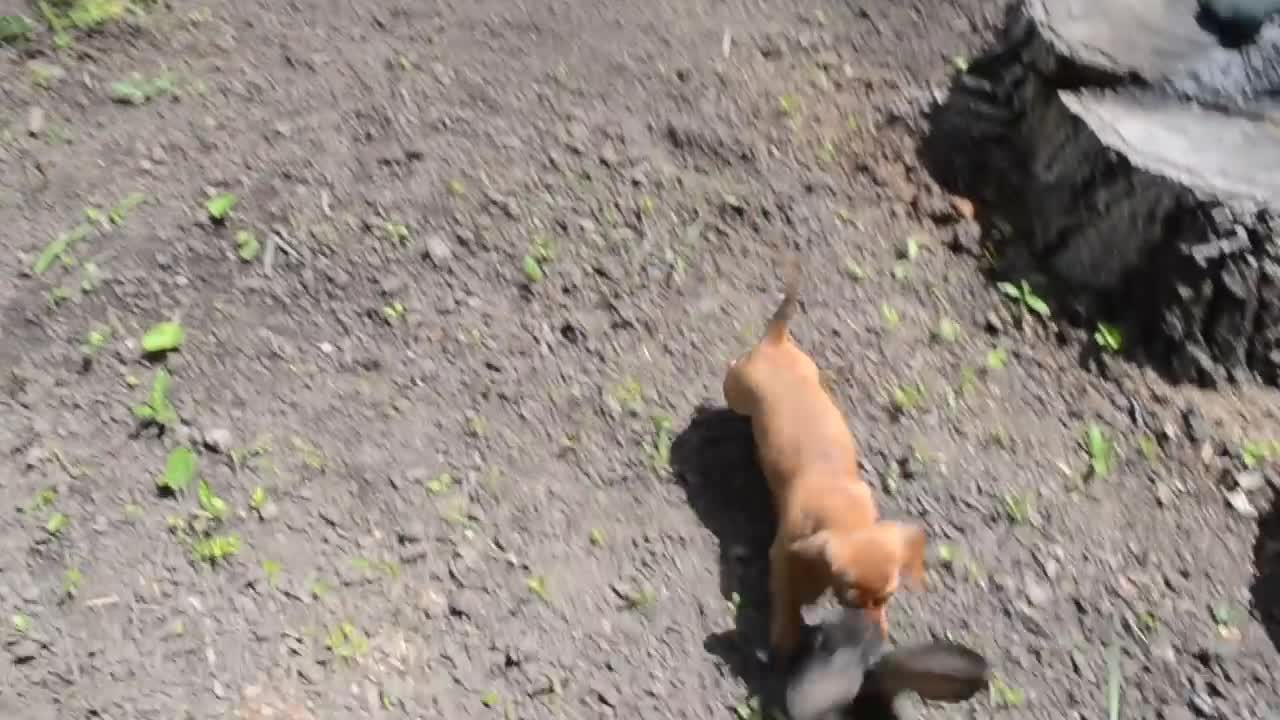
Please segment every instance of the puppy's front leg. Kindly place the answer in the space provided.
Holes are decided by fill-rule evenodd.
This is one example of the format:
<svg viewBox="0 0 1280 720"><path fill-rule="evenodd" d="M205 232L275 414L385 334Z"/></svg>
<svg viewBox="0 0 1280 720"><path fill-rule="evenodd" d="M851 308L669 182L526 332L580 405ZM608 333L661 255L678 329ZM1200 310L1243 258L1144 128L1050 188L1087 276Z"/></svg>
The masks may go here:
<svg viewBox="0 0 1280 720"><path fill-rule="evenodd" d="M802 607L803 601L797 593L796 579L793 574L794 570L790 565L789 548L779 538L770 549L770 649L771 661L782 667L792 659L798 646L803 625Z"/></svg>

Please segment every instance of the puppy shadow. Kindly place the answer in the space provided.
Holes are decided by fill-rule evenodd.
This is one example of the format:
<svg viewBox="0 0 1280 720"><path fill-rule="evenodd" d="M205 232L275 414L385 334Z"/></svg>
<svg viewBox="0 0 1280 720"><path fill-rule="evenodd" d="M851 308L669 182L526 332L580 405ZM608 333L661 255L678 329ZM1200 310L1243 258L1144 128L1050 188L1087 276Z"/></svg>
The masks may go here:
<svg viewBox="0 0 1280 720"><path fill-rule="evenodd" d="M1276 499L1260 519L1254 549L1256 576L1251 588L1252 604L1274 647L1280 650L1280 499Z"/></svg>
<svg viewBox="0 0 1280 720"><path fill-rule="evenodd" d="M724 601L735 609L734 629L709 636L704 643L707 650L723 660L744 682L755 697L774 698L777 682L766 661L768 625L768 549L775 531L776 522L766 481L756 459L756 449L749 420L723 407L697 407L690 423L673 441L671 456L673 472L684 489L691 508L718 540L720 588Z"/></svg>

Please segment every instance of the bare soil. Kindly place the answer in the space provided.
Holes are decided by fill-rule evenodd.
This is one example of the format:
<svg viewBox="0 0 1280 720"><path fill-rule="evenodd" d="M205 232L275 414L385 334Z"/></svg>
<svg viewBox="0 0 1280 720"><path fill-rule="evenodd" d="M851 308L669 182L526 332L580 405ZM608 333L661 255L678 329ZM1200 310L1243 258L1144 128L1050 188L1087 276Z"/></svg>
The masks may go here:
<svg viewBox="0 0 1280 720"><path fill-rule="evenodd" d="M988 41L1004 8L982 0L903 3L623 2L234 2L214 0L154 9L58 46L45 30L22 47L0 47L0 531L0 716L31 718L598 718L603 717L746 718L765 681L763 555L771 521L743 423L716 410L724 362L755 340L778 297L781 254L802 249L808 276L794 334L830 374L888 515L923 519L934 538L928 591L894 601L895 641L950 634L988 655L999 676L990 693L965 706L914 705L919 717L1100 718L1106 713L1107 647L1118 648L1125 718L1273 718L1280 708L1274 484L1264 444L1280 438L1280 392L1241 385L1210 393L1168 386L1147 370L1114 360L1091 372L1077 360L1088 338L1027 314L993 287L978 230L928 178L916 156L927 115L960 63ZM156 492L170 452L195 449L200 477L227 512L202 515L197 483L170 497ZM163 366L177 418L160 432L134 417ZM186 328L180 351L144 358L142 333L170 318ZM41 274L32 267L51 241L87 221L93 229ZM1106 472L1088 478L1087 425L1114 447ZM214 563L192 555L208 537L238 540L238 551ZM239 198L225 222L212 222L204 203L219 191ZM143 89L143 103L113 102L123 79ZM238 257L236 234L252 231L260 252ZM0 11L33 14L25 4L2 0ZM134 192L143 202L104 218Z"/></svg>

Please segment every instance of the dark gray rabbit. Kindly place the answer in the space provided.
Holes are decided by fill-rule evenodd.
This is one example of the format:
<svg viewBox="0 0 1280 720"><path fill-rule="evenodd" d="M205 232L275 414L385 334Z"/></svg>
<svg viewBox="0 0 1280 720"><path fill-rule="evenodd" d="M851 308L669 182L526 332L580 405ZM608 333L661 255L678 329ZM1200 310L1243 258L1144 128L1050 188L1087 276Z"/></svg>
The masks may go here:
<svg viewBox="0 0 1280 720"><path fill-rule="evenodd" d="M900 692L913 691L928 701L963 702L986 688L989 680L989 664L981 654L956 643L937 641L887 649L877 629L856 613L838 611L811 629L805 650L790 675L786 690L787 712L791 720L890 720L897 717L893 704Z"/></svg>

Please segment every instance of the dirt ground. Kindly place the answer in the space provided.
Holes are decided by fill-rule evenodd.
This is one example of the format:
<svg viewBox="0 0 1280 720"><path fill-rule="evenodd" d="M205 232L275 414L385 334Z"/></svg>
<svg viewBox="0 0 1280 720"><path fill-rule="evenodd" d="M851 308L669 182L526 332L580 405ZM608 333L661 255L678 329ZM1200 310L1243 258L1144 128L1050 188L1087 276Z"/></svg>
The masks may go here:
<svg viewBox="0 0 1280 720"><path fill-rule="evenodd" d="M34 41L0 48L0 563L0 716L29 718L751 718L767 673L760 660L767 505L742 423L715 412L724 362L755 339L778 298L781 253L801 248L808 278L794 334L830 374L888 516L921 518L931 531L930 591L894 601L895 642L949 634L988 654L996 673L991 692L964 706L913 704L920 717L1101 718L1107 710L1108 648L1116 647L1124 718L1275 718L1280 709L1275 553L1274 472L1266 463L1280 434L1280 393L1248 386L1208 393L1168 386L1146 369L1111 361L1103 374L1080 368L1087 334L1027 316L987 278L978 231L928 178L915 155L929 109L963 61L990 40L1003 9L989 0L765 3L754 0L210 2L159 7L62 40L39 25ZM186 331L180 350L144 358L142 334L169 319ZM160 367L172 375L166 399L148 405L162 427L139 420ZM223 222L212 221L206 201L224 191L239 199ZM37 14L15 0L0 0L0 13ZM1084 440L1091 423L1101 431L1092 454ZM199 479L182 470L193 449Z"/></svg>

